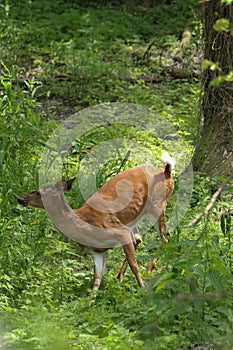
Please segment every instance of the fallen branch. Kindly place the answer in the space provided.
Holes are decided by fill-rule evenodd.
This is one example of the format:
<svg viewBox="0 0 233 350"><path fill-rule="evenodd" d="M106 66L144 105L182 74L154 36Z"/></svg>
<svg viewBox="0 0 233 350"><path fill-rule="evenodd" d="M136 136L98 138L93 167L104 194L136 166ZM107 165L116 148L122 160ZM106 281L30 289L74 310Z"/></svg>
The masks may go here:
<svg viewBox="0 0 233 350"><path fill-rule="evenodd" d="M208 204L204 210L200 213L189 223L187 227L189 228L193 226L198 222L199 222L201 218L205 215L206 217L209 213L209 212L213 206L216 201L218 197L226 186L228 185L231 180L232 180L233 176L232 176L226 180L219 188L214 194L211 198Z"/></svg>
<svg viewBox="0 0 233 350"><path fill-rule="evenodd" d="M143 55L142 60L145 60L147 58L148 59L149 58L149 54L150 50L152 47L156 42L156 40L153 40L148 46L145 51Z"/></svg>

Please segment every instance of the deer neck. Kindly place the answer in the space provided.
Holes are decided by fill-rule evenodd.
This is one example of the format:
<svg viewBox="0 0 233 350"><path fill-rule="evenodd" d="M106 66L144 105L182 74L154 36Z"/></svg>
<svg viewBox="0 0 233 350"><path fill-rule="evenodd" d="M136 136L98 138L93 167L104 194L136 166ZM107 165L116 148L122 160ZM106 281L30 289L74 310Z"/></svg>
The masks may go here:
<svg viewBox="0 0 233 350"><path fill-rule="evenodd" d="M56 227L66 236L74 240L82 246L96 248L107 249L111 248L116 245L118 241L117 237L119 233L119 228L110 228L98 227L94 226L86 221L84 221L77 210L74 211L66 202L64 198L63 194L48 195L43 199L44 207L51 220Z"/></svg>
<svg viewBox="0 0 233 350"><path fill-rule="evenodd" d="M71 238L76 240L77 236L77 230L82 228L82 222L78 214L75 213L66 202L64 196L60 192L56 194L48 194L42 198L43 200L44 207L51 220L56 227L65 235Z"/></svg>

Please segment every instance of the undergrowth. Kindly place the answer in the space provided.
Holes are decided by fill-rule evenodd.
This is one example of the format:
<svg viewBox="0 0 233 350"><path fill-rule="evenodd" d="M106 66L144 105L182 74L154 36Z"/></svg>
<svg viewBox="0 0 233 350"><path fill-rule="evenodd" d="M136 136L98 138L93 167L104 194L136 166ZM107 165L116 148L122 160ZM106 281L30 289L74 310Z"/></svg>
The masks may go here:
<svg viewBox="0 0 233 350"><path fill-rule="evenodd" d="M0 88L1 99L0 152L1 191L0 246L0 350L63 349L72 349L186 349L201 343L214 349L230 350L232 346L233 315L232 280L232 183L226 188L208 216L203 218L195 227L187 228L189 221L205 208L213 193L224 179L209 179L201 174L194 174L194 188L187 212L181 223L172 233L169 243L157 252L159 243L155 229L146 227L147 234L137 253L140 271L143 275L150 259L156 254L160 256L155 269L146 279L146 289L139 290L133 274L128 270L121 285L115 278L124 258L121 246L110 251L107 267L100 290L96 293L91 291L93 263L89 255L84 254L77 246L59 233L42 210L21 207L17 203L17 197L39 187L40 160L47 141L60 122L83 108L106 102L125 102L144 106L158 113L173 125L191 155L200 126L197 101L200 91L198 78L173 79L163 67L172 63L174 55L180 54L180 37L187 21L194 27L191 45L183 62L184 66L196 65L198 40L198 22L195 16L193 2L174 1L172 6L163 5L146 10L137 6L135 15L129 14L124 7L120 9L109 5L82 5L78 2L44 1L2 2L0 9L1 47ZM92 148L116 136L140 143L156 159L170 141L155 137L152 132L114 123L106 128L96 128L84 134L73 143L64 161L63 174L66 178L76 176L81 162L85 159ZM117 156L107 163L102 162L98 172L96 187L100 187L110 177L140 161L140 157L132 157L126 141L116 152ZM84 202L78 186L66 197L72 207L78 207ZM176 189L168 204L167 214L169 218L176 203L179 181L177 172L175 176ZM175 145L171 152L178 152ZM148 52L148 45L154 43Z"/></svg>

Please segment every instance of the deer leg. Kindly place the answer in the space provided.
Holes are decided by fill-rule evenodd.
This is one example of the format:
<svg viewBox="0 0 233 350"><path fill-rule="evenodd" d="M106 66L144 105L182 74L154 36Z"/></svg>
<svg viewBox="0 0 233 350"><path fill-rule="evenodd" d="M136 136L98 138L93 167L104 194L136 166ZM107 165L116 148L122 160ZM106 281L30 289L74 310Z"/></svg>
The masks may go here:
<svg viewBox="0 0 233 350"><path fill-rule="evenodd" d="M144 287L144 284L138 270L138 266L135 255L135 250L134 245L132 242L124 245L123 244L123 249L125 253L127 261L128 262L131 269L137 280L140 287Z"/></svg>
<svg viewBox="0 0 233 350"><path fill-rule="evenodd" d="M158 261L159 257L156 257L152 259L149 265L146 270L145 275L144 273L144 277L147 277L148 273L149 273L153 270L155 266L157 261Z"/></svg>
<svg viewBox="0 0 233 350"><path fill-rule="evenodd" d="M117 276L117 278L121 283L123 279L123 276L126 270L128 265L127 263L127 259L125 259L119 272Z"/></svg>
<svg viewBox="0 0 233 350"><path fill-rule="evenodd" d="M137 227L135 227L132 232L132 235L134 247L135 251L137 247L142 241L142 239L139 231ZM121 283L123 279L123 276L126 270L128 265L127 263L127 259L125 259L121 268L117 276L117 280L118 278Z"/></svg>
<svg viewBox="0 0 233 350"><path fill-rule="evenodd" d="M107 256L107 252L93 252L91 253L94 261L94 277L93 290L97 290L99 289L103 274L106 266Z"/></svg>
<svg viewBox="0 0 233 350"><path fill-rule="evenodd" d="M159 250L162 249L162 242L169 243L169 241L167 237L169 236L169 233L167 231L166 233L165 215L165 210L164 210L159 217L159 232L160 244L158 248ZM145 276L148 274L146 273L150 273L155 266L156 262L158 261L159 257L156 257L152 259L148 267L147 268Z"/></svg>
<svg viewBox="0 0 233 350"><path fill-rule="evenodd" d="M159 228L160 244L160 249L162 248L162 244L163 242L168 243L169 241L167 237L169 236L169 233L166 232L165 215L165 211L163 211L159 218Z"/></svg>

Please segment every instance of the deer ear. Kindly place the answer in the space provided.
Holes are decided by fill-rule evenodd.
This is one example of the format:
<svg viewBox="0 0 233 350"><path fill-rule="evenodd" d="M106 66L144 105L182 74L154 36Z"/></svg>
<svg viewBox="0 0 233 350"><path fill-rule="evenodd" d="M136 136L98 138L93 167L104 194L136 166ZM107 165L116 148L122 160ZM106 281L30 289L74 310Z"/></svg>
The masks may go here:
<svg viewBox="0 0 233 350"><path fill-rule="evenodd" d="M62 180L63 191L65 192L69 192L71 190L74 180L75 182L76 177L68 180Z"/></svg>
<svg viewBox="0 0 233 350"><path fill-rule="evenodd" d="M62 181L58 181L53 187L54 190L57 191L62 192L63 190L63 179Z"/></svg>

